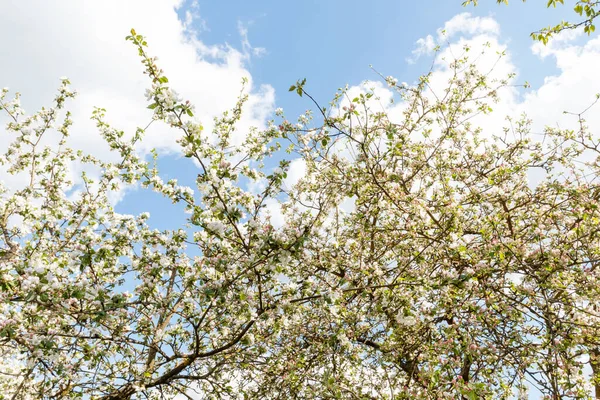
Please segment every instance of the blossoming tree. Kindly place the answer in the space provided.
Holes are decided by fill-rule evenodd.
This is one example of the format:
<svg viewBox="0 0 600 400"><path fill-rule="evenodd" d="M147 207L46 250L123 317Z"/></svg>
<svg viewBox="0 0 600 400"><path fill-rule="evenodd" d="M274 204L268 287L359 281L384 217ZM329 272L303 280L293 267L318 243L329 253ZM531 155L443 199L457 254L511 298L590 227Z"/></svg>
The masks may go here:
<svg viewBox="0 0 600 400"><path fill-rule="evenodd" d="M162 180L155 164L137 155L136 146L143 138L143 128L129 136L107 124L102 108L92 115L100 132L120 161L107 162L68 148L69 115L64 106L74 95L65 78L52 107L29 116L3 90L0 107L10 119L6 131L13 136L1 162L8 172L23 178L21 190L2 189L0 213L0 398L28 399L92 398L96 399L237 398L447 399L514 398L534 386L550 399L600 396L599 245L598 139L588 131L582 114L575 115L578 130L546 130L543 141L533 138L527 118L507 120L507 128L485 133L472 122L473 117L492 113L491 106L511 79L493 79L462 55L448 64L450 78L442 90L432 88L429 73L412 86L384 78L403 106L401 118L393 118L375 106L376 95L369 91L351 99L343 89L328 107L318 106L320 116L303 115L299 125L272 122L266 130L249 132L241 145L232 141L232 133L243 109L243 95L235 108L218 120L211 136L193 118L193 106L179 98L146 50L144 38L133 31L128 39L136 45L152 85L147 94L154 117L178 131L182 155L189 157L199 171L195 190ZM188 225L160 232L147 225L147 213L132 216L116 214L109 200L110 192L134 183L186 206ZM306 174L290 189L284 184L291 161L279 159L279 168L268 168L283 146L306 165ZM271 201L281 201L286 224L275 229L264 210ZM78 191L72 191L71 168L74 162L87 167ZM312 100L304 80L290 88ZM533 170L543 171L534 185L527 176ZM250 190L249 182L260 182L260 190Z"/></svg>

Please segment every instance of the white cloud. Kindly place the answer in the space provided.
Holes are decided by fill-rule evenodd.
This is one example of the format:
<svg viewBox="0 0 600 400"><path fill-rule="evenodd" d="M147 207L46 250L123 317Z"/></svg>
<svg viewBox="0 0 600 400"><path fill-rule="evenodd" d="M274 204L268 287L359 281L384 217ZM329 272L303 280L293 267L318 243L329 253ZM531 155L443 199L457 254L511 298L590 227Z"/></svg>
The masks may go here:
<svg viewBox="0 0 600 400"><path fill-rule="evenodd" d="M298 158L291 161L288 171L287 176L284 180L284 187L289 190L293 188L293 187L306 173L306 163L303 158Z"/></svg>
<svg viewBox="0 0 600 400"><path fill-rule="evenodd" d="M241 38L243 50L245 54L249 56L251 55L259 57L266 53L266 49L262 47L253 47L250 43L248 36L248 29L246 25L240 21L238 21L238 32Z"/></svg>
<svg viewBox="0 0 600 400"><path fill-rule="evenodd" d="M558 36L546 46L535 42L530 50L541 59L553 59L558 72L554 75L544 77L543 82L538 88L529 89L523 96L512 87L505 88L499 93L500 102L492 105L494 112L490 115L481 115L471 121L483 128L484 134L498 133L501 128L506 125L505 116L518 117L525 112L533 121L533 131L539 133L547 126L567 128L575 128L576 119L572 115L564 114L563 111L581 112L594 101L596 93L600 93L600 79L595 79L597 67L600 63L600 37L578 44L573 41L581 36L581 32L570 31ZM444 39L449 39L445 47L435 56L433 73L429 80L432 91L441 93L447 82L451 72L448 66L448 61L466 54L463 49L467 46L472 50L468 53L473 61L476 57L479 70L487 72L493 68L492 78L501 78L511 74L518 75L518 63L511 57L510 49L500 35L500 27L492 17L474 17L467 13L463 13L451 18L437 33L437 43ZM600 113L591 111L585 116L591 131L597 131L600 127ZM432 35L417 43L416 52L423 55L431 45ZM524 82L528 76L518 77L518 82ZM506 55L499 59L497 54L502 52ZM481 54L480 49L487 49L485 54ZM397 105L387 110L397 110Z"/></svg>
<svg viewBox="0 0 600 400"><path fill-rule="evenodd" d="M531 47L532 52L537 55L541 57L542 59L546 57L551 55L558 50L564 49L572 46L572 41L580 37L583 33L583 29L577 29L573 30L563 30L557 34L553 35L552 39L545 45L539 41L535 42Z"/></svg>
<svg viewBox="0 0 600 400"><path fill-rule="evenodd" d="M469 13L462 13L455 16L446 22L442 28L438 29L436 37L429 35L416 41L415 48L412 52L412 56L406 59L410 64L415 63L421 56L433 54L436 46L445 44L451 39L460 34L471 36L478 36L495 37L500 34L500 28L498 23L491 17L474 17Z"/></svg>
<svg viewBox="0 0 600 400"><path fill-rule="evenodd" d="M200 9L198 0L193 0L189 7L185 12L184 29L188 32L193 36L196 36L200 33L206 31L210 31L206 20L201 17Z"/></svg>
<svg viewBox="0 0 600 400"><path fill-rule="evenodd" d="M437 45L432 35L427 35L426 37L418 39L415 44L415 48L412 52L412 57L407 58L407 62L411 64L415 63L421 56L426 55L432 55Z"/></svg>
<svg viewBox="0 0 600 400"><path fill-rule="evenodd" d="M491 17L475 17L468 13L461 13L452 18L445 23L443 28L437 30L438 38L445 36L448 40L460 33L471 36L480 35L492 35L496 36L500 34L500 27L496 20Z"/></svg>
<svg viewBox="0 0 600 400"><path fill-rule="evenodd" d="M483 127L485 131L497 132L505 123L505 116L517 117L525 112L533 121L533 132L541 132L545 126L574 127L576 119L562 111L581 112L594 101L596 93L600 93L600 80L595 78L597 74L597 67L600 63L600 38L591 39L581 43L575 43L575 39L581 38L581 31L566 31L555 37L547 46L537 42L531 46L531 51L541 59L553 59L558 72L553 75L545 76L541 85L528 91L522 97L514 88L505 88L500 94L500 103L493 105L494 113L476 118L473 122ZM501 37L499 24L492 17L474 17L467 13L463 13L451 18L437 33L437 43L441 43L442 38L449 39L446 47L436 56L433 74L430 80L433 91L441 90L445 85L449 77L448 61L463 54L463 49L466 45L471 48L470 54L477 59L477 64L482 72L493 69L493 77L499 78L518 73L518 64L511 56L509 47ZM588 125L592 131L600 129L600 113L592 111L585 115ZM498 61L497 53L505 52L505 56ZM523 82L529 78L523 75L518 81ZM487 48L485 55L479 54L482 48ZM417 49L424 47L419 43Z"/></svg>
<svg viewBox="0 0 600 400"><path fill-rule="evenodd" d="M270 198L265 200L265 208L260 212L261 217L268 217L272 226L276 229L281 229L285 225L286 221L282 208L282 204L278 200Z"/></svg>
<svg viewBox="0 0 600 400"><path fill-rule="evenodd" d="M552 57L558 70L556 75L546 76L543 83L538 89L528 93L520 107L534 120L534 129L540 130L545 126L573 127L576 120L574 116L562 113L566 111L578 113L586 109L595 99L595 94L600 93L600 80L598 76L597 67L600 63L600 38L597 37L579 45L570 43L565 40L548 46L542 49L536 44L532 46L532 51L542 58ZM585 115L587 124L592 132L600 130L600 113L596 107Z"/></svg>
<svg viewBox="0 0 600 400"><path fill-rule="evenodd" d="M173 88L196 105L196 116L204 123L206 132L210 132L214 117L233 107L240 92L242 77L250 79L247 91L250 95L243 118L236 131L239 140L250 126L263 126L266 118L272 111L274 102L274 89L267 85L255 85L245 65L249 55L228 45L207 46L195 34L207 29L206 23L201 20L197 3L193 1L182 21L178 17L177 10L183 3L179 0L145 0L86 2L71 0L56 2L34 0L26 2L15 1L4 4L0 16L0 35L3 39L3 60L0 64L0 85L22 93L24 109L29 112L50 105L61 76L68 76L79 95L68 107L73 113L72 145L100 157L109 157L108 150L89 118L94 106L107 108L107 121L117 128L133 133L138 126L143 127L151 120L151 111L146 109L144 90L150 85L134 46L124 40L132 27L148 38L150 55L159 57L158 63L168 77ZM163 152L177 151L176 132L160 124L153 124L148 131L142 152L154 147ZM5 120L0 116L2 127Z"/></svg>

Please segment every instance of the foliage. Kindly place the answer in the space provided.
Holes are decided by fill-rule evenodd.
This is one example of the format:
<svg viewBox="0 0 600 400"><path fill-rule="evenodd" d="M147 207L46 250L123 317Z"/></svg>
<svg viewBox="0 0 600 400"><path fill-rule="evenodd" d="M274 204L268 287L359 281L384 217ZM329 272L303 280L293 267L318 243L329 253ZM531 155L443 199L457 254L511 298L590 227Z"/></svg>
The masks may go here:
<svg viewBox="0 0 600 400"><path fill-rule="evenodd" d="M531 33L531 37L535 40L547 44L550 39L555 35L565 30L572 30L583 26L583 31L590 36L595 30L594 20L600 15L600 1L592 0L577 0L573 10L578 16L584 18L576 22L563 21L555 25L551 25L538 31ZM557 4L564 5L564 0L548 0L546 5L548 8L552 7L556 8ZM467 0L463 2L463 6L471 4L476 6L479 0ZM499 4L508 4L508 0L495 0Z"/></svg>
<svg viewBox="0 0 600 400"><path fill-rule="evenodd" d="M600 201L598 139L589 133L582 114L578 114L579 130L546 129L543 141L533 138L527 117L507 119L507 128L484 133L471 120L488 113L510 81L480 72L465 53L448 63L449 80L443 89L432 87L430 72L413 85L399 84L392 77L384 78L402 106L399 119L382 111L372 90L351 99L344 88L314 121L308 112L296 124L271 122L266 130L251 130L240 144L231 139L246 97L217 121L212 136L193 118L193 105L181 100L145 49L145 39L134 31L128 38L137 47L152 85L146 94L155 118L178 131L182 154L192 160L199 173L194 190L160 178L157 165L138 156L135 148L143 139L143 128L130 136L109 126L100 108L93 115L97 128L121 161L106 162L67 147L70 117L64 106L75 95L65 78L52 107L29 116L3 90L0 107L11 118L6 131L14 136L1 162L10 173L24 177L24 189L12 191L4 187L0 201L1 258L0 267L0 398L25 399L93 398L97 399L166 398L197 393L200 398L507 399L533 384L551 399L590 398L590 383L583 371L588 362L599 379ZM185 204L189 225L162 232L147 226L148 213L132 216L117 214L108 199L111 191L133 184L156 191L173 202ZM278 156L281 145L306 165L306 174L290 189L285 184L291 161L283 160L274 170L264 165ZM264 209L279 200L287 223L275 229ZM69 175L74 162L93 171L81 176L83 189L75 192ZM314 100L304 79L289 89ZM543 173L535 186L527 178L534 169ZM58 134L58 144L46 144Z"/></svg>

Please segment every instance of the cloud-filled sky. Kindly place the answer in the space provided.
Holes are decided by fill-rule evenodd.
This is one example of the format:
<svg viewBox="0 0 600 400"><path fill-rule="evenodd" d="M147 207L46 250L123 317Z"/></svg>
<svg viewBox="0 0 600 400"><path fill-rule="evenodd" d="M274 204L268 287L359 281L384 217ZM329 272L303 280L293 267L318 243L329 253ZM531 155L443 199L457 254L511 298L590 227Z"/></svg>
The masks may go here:
<svg viewBox="0 0 600 400"><path fill-rule="evenodd" d="M355 92L374 84L385 98L387 89L370 68L370 64L385 75L393 75L401 81L412 82L432 64L432 46L446 40L453 46L491 44L497 49L506 51L508 55L497 68L498 73L516 72L518 82L528 81L533 85L529 91L507 91L493 116L480 122L488 129L498 129L506 115L516 116L525 111L534 121L534 130L540 130L546 125L566 126L573 121L562 115L563 110L578 111L586 107L600 90L600 80L590 79L600 62L600 38L569 34L545 47L531 42L527 33L572 15L568 7L546 10L538 4L516 2L507 7L489 1L476 8L462 8L460 0L380 1L369 3L354 1L308 1L296 4L267 0L258 2L238 1L214 2L195 0L107 0L100 2L30 0L5 2L0 13L0 34L3 38L0 68L0 85L22 93L25 110L32 111L49 104L62 76L68 76L80 96L70 105L74 115L72 139L75 146L102 156L108 154L89 117L94 106L106 107L109 122L120 129L130 131L149 122L151 113L146 107L144 91L149 85L133 46L123 39L133 27L148 38L150 53L159 57L159 63L177 91L195 104L197 116L209 130L213 118L233 106L241 88L242 77L248 78L250 98L239 133L251 126L264 126L276 107L283 107L290 118L313 106L306 100L288 92L287 88L299 78L307 77L307 89L322 103L328 103L337 88L349 83ZM193 166L177 157L174 133L163 126L155 125L149 130L144 151L157 147L162 155L164 174L194 176ZM131 191L117 206L133 213L140 199ZM433 68L443 82L444 68L441 62ZM589 121L591 127L600 126L600 117L592 116ZM291 175L300 176L302 172L299 162Z"/></svg>

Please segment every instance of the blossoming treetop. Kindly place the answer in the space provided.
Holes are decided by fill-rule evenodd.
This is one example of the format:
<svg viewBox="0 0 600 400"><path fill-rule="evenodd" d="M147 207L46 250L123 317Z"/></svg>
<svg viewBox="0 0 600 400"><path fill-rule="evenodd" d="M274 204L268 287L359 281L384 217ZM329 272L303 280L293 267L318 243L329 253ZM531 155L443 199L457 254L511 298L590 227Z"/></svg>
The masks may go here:
<svg viewBox="0 0 600 400"><path fill-rule="evenodd" d="M301 117L301 127L285 121L248 133L242 143L232 142L232 133L243 111L244 95L233 110L223 115L209 135L193 117L193 105L180 99L147 51L145 39L133 30L128 38L137 48L151 83L147 96L155 118L178 132L182 153L199 169L195 190L160 178L158 167L135 152L145 130L128 135L108 125L100 108L93 115L99 131L120 160L110 163L70 149L67 142L71 121L65 107L74 94L65 78L52 107L28 116L3 90L0 106L9 118L10 145L1 162L8 172L24 179L20 190L2 189L0 216L0 398L80 398L113 399L193 397L208 398L480 399L508 398L532 385L550 398L590 398L593 386L599 387L599 234L598 139L589 132L580 113L576 130L546 129L544 141L532 139L527 118L509 118L507 128L485 133L470 121L474 116L490 114L501 89L512 83L483 72L464 54L448 62L449 80L443 89L433 88L427 73L414 85L399 84L392 77L385 79L403 106L400 121L375 108L376 96L372 91L351 99L343 89L313 120L310 113ZM134 183L186 206L188 225L160 232L147 225L147 212L132 217L114 212L108 193ZM291 160L276 160L283 145L306 165L306 173L292 189L283 185ZM263 209L272 201L281 201L286 224L276 229ZM81 190L73 193L70 170L74 162L93 172L81 175ZM543 170L541 181L532 186L527 177L530 170ZM304 80L292 89L312 99ZM259 192L250 190L249 182L261 182ZM273 173L263 164L280 161ZM591 365L593 378L585 376L586 365Z"/></svg>

